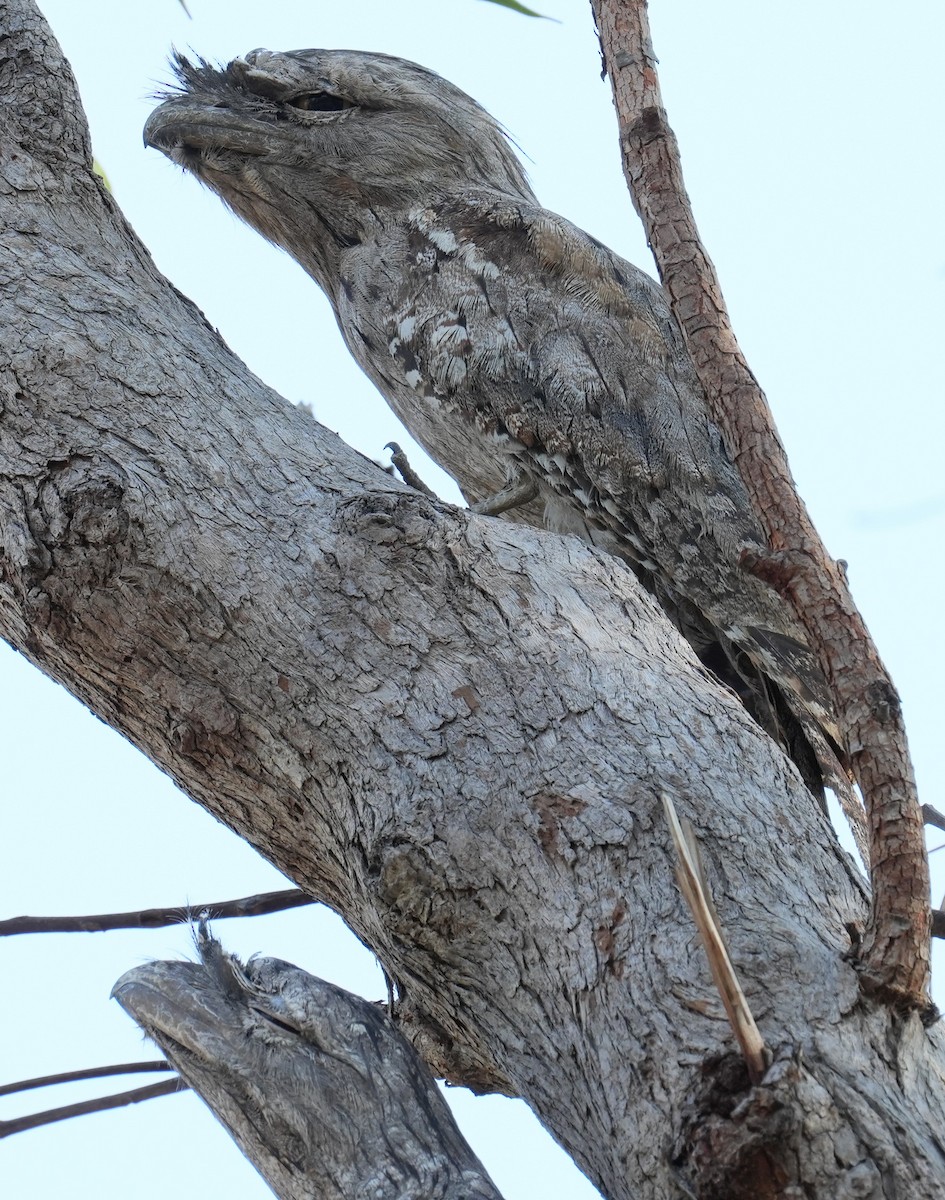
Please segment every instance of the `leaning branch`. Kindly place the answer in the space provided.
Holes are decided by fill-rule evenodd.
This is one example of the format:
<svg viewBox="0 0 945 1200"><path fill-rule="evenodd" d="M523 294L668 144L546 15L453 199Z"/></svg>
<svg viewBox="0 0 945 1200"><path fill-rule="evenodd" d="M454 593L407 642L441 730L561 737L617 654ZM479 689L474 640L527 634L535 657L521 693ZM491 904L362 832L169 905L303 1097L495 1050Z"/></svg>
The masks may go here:
<svg viewBox="0 0 945 1200"><path fill-rule="evenodd" d="M768 404L736 341L714 267L701 241L684 184L678 145L663 105L649 29L646 0L591 0L618 117L625 175L665 287L716 420L769 539L770 555L744 564L790 599L818 654L833 695L845 749L868 811L871 855L872 911L861 949L862 984L894 1002L926 1009L929 962L929 880L921 813L898 696L850 594L842 566L828 555L797 492Z"/></svg>

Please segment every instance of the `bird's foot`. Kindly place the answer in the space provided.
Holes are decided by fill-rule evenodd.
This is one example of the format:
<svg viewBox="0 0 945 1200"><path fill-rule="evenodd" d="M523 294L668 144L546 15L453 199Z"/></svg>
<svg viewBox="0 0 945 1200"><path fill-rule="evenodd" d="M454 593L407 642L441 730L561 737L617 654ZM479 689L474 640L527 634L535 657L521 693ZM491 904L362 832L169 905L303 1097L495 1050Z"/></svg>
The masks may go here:
<svg viewBox="0 0 945 1200"><path fill-rule="evenodd" d="M384 448L391 451L391 463L406 484L431 499L436 499L436 493L425 484L409 463L406 455L398 443L389 441Z"/></svg>
<svg viewBox="0 0 945 1200"><path fill-rule="evenodd" d="M507 486L497 493L470 506L470 511L479 515L494 516L528 503L538 495L538 486L533 477L523 472L515 477Z"/></svg>

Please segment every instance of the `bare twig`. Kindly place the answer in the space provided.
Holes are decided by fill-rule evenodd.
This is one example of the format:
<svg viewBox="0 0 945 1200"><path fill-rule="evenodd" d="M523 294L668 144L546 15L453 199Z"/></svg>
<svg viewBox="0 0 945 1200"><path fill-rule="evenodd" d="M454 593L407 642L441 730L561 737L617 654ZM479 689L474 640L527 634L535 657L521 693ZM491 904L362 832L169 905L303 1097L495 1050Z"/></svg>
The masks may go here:
<svg viewBox="0 0 945 1200"><path fill-rule="evenodd" d="M163 1072L175 1069L163 1059L155 1061L130 1063L77 1070L23 1080L0 1086L0 1096L9 1095L28 1090L49 1086L89 1079L106 1077L122 1074Z"/></svg>
<svg viewBox="0 0 945 1200"><path fill-rule="evenodd" d="M765 1044L752 1015L730 958L704 872L697 843L688 822L680 822L671 798L663 792L661 796L678 858L676 877L683 895L691 911L705 949L712 975L733 1031L741 1049L752 1084L759 1084L767 1067Z"/></svg>
<svg viewBox="0 0 945 1200"><path fill-rule="evenodd" d="M714 268L700 240L683 181L679 150L662 102L645 0L591 0L617 112L626 178L665 287L716 420L767 535L771 552L764 561L744 564L790 599L818 654L832 692L845 749L867 807L870 828L872 909L859 964L863 985L893 1002L926 1009L929 959L929 881L922 821L899 700L848 589L842 568L827 553L796 490L768 405L737 344Z"/></svg>
<svg viewBox="0 0 945 1200"><path fill-rule="evenodd" d="M0 937L31 933L72 932L100 932L119 929L138 928L155 928L190 922L199 914L213 920L225 918L264 915L314 903L313 899L302 890L294 888L254 895L223 902L141 910L131 912L89 915L40 917L22 916L0 921Z"/></svg>
<svg viewBox="0 0 945 1200"><path fill-rule="evenodd" d="M129 1105L159 1096L188 1089L189 1085L176 1075L173 1079L161 1081L145 1087L48 1110L5 1121L0 1121L0 1139L34 1128L83 1115Z"/></svg>

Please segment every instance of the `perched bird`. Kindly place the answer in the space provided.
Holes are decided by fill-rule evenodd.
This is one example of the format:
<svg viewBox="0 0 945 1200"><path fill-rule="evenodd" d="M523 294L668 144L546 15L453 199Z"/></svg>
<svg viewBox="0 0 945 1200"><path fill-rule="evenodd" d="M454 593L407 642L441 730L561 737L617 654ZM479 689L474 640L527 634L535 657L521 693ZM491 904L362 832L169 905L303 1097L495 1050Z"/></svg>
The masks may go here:
<svg viewBox="0 0 945 1200"><path fill-rule="evenodd" d="M197 933L198 962L147 962L124 973L111 993L211 1109L278 1197L288 1200L358 1197L436 1197L440 1200L501 1200L500 1195L460 1133L428 1069L384 1009L281 960L255 956L244 963L224 950L201 920Z"/></svg>
<svg viewBox="0 0 945 1200"><path fill-rule="evenodd" d="M828 783L852 803L827 687L796 618L782 596L743 565L753 555L765 555L764 538L740 477L722 443L664 293L650 277L565 220L540 207L500 125L463 91L420 65L386 55L342 50L253 51L223 67L175 58L179 87L152 113L144 139L196 176L264 237L289 252L327 293L349 350L417 440L454 477L472 507L582 538L625 559L713 672L738 693L753 717L784 747L815 795Z"/></svg>

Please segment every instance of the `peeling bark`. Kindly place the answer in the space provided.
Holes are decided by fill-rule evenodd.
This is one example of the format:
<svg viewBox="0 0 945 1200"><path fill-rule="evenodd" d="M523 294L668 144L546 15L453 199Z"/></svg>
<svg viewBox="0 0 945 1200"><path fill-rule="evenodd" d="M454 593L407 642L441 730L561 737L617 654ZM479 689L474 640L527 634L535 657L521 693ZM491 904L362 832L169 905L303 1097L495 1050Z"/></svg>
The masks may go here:
<svg viewBox="0 0 945 1200"><path fill-rule="evenodd" d="M941 1032L862 997L845 930L867 915L865 889L791 764L705 671L622 565L570 540L459 512L404 488L251 376L186 300L164 281L90 171L86 133L71 77L36 10L24 0L4 0L0 70L6 107L0 127L0 633L131 740L188 792L315 897L331 905L377 954L398 987L398 1023L432 1068L454 1081L523 1097L610 1200L681 1195L940 1196L945 1188ZM696 835L736 972L774 1063L756 1088L729 1061L732 1039L686 906L678 893L660 793L667 792Z"/></svg>
<svg viewBox="0 0 945 1200"><path fill-rule="evenodd" d="M831 688L847 752L868 811L873 905L859 955L863 984L891 1002L929 1010L929 877L921 812L899 698L847 586L844 567L829 556L796 489L766 398L743 356L731 325L715 268L701 242L684 184L678 145L663 107L645 0L591 0L605 64L612 86L619 127L625 177L665 287L715 418L769 540L770 556L743 564L788 597L810 637Z"/></svg>

